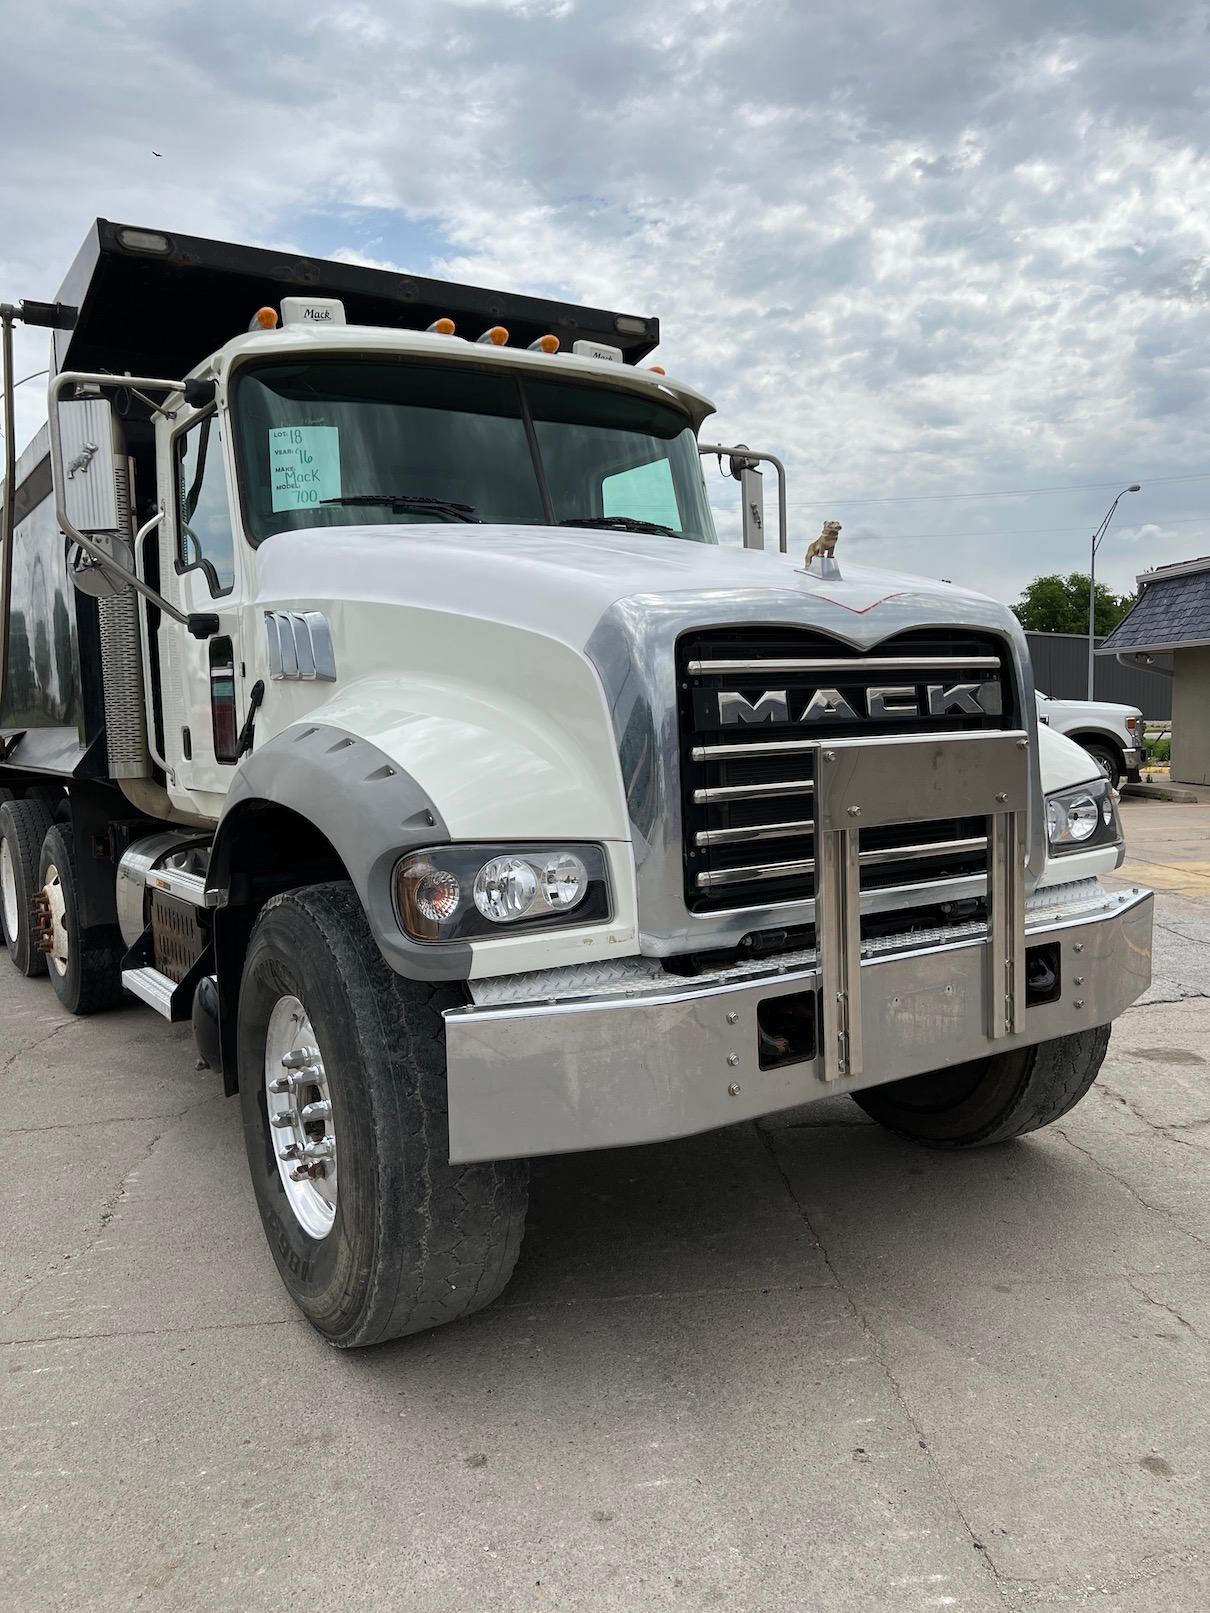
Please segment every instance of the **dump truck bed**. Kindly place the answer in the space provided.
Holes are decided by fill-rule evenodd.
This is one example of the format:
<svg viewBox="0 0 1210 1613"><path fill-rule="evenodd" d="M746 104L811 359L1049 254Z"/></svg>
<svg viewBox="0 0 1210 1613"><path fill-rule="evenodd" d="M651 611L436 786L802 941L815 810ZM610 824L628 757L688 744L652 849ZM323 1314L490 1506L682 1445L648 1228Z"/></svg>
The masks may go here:
<svg viewBox="0 0 1210 1613"><path fill-rule="evenodd" d="M547 332L557 335L565 348L581 338L620 348L627 363L637 363L659 343L659 320L508 292L468 286L358 265L189 236L96 219L59 291L57 301L76 310L74 328L54 332L55 368L177 376L185 374L231 337L245 331L256 309L290 296L340 299L350 323L417 331L446 315L456 322L459 334L473 338L492 325L505 324L513 345L525 346Z"/></svg>

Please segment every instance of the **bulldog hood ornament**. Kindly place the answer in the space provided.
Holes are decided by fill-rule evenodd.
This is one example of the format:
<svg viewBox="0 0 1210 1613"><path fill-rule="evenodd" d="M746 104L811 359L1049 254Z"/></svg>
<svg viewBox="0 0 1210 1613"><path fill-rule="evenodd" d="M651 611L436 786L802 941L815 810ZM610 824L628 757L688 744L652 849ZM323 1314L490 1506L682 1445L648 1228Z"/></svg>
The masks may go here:
<svg viewBox="0 0 1210 1613"><path fill-rule="evenodd" d="M807 548L803 570L810 572L814 560L820 561L818 571L812 574L827 578L840 579L842 574L834 557L836 545L842 528L837 520L824 521L820 536Z"/></svg>

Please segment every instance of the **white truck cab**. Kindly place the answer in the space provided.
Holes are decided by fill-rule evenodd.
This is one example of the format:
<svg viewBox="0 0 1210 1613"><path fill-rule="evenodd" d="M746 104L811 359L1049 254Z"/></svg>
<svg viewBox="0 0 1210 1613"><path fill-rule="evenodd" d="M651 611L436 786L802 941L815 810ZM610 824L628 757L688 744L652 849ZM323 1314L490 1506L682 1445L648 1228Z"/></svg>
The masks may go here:
<svg viewBox="0 0 1210 1613"><path fill-rule="evenodd" d="M1144 757L1143 745L1144 725L1141 709L1122 704L1097 701L1056 699L1039 690L1036 694L1039 723L1072 739L1087 751L1115 790L1127 777L1137 780Z"/></svg>
<svg viewBox="0 0 1210 1613"><path fill-rule="evenodd" d="M1009 1139L1060 1117L1096 1079L1113 1020L1150 981L1151 894L1109 892L1099 881L1124 855L1114 793L1089 754L1039 723L1026 642L1011 612L979 594L837 560L833 525L811 549L787 530L784 470L775 455L700 442L708 400L644 362L658 339L657 321L98 222L56 301L0 310L54 329L48 428L7 471L0 545L0 912L11 961L27 976L45 972L69 1012L94 1013L132 994L171 1020L192 1019L199 1050L239 1101L257 1205L283 1281L306 1317L337 1346L365 1345L469 1313L501 1292L520 1248L529 1156L671 1139L840 1093L926 1146L964 1148ZM718 546L700 460L719 454L742 485L745 547ZM778 470L778 544L766 543L760 466Z"/></svg>

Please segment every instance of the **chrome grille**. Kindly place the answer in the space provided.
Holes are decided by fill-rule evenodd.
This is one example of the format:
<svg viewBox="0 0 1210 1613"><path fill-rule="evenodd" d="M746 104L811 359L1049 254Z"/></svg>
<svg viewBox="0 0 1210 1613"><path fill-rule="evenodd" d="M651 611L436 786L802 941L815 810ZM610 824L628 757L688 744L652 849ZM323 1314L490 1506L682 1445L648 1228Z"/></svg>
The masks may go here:
<svg viewBox="0 0 1210 1613"><path fill-rule="evenodd" d="M695 913L801 902L815 897L814 771L817 745L834 739L1014 729L1020 719L1008 648L991 634L941 629L915 630L894 636L864 655L817 632L762 627L704 630L682 636L677 649L686 903ZM970 895L972 877L987 874L987 820L957 817L909 825L886 825L862 831L859 844L862 891L902 890L908 906L917 892L952 879L954 892Z"/></svg>

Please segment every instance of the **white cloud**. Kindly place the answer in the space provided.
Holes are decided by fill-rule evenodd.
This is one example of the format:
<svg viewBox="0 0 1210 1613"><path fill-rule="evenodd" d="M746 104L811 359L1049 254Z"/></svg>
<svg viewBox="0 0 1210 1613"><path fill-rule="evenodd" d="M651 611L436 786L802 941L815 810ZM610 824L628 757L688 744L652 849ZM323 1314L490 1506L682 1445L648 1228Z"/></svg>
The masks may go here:
<svg viewBox="0 0 1210 1613"><path fill-rule="evenodd" d="M7 25L17 83L7 100L0 283L4 296L50 296L93 215L309 250L318 217L347 218L347 236L330 226L331 247L354 262L398 263L385 217L418 223L441 243L432 260L398 265L498 286L545 291L662 317L662 362L716 398L721 414L709 431L769 447L788 459L797 545L836 512L851 551L1013 595L1034 572L1085 566L1087 539L1114 490L981 501L850 507L843 499L1142 480L1209 469L1210 178L1200 77L1206 6L973 1L959 11L938 1L725 4L717 0L572 5L569 0L411 0L391 8L118 0L103 12L22 8ZM1206 482L1148 484L1136 503L1161 538L1199 553ZM1140 544L1106 543L1099 562L1112 586L1129 587ZM42 343L23 335L21 370L38 368ZM37 415L34 383L22 393L24 424Z"/></svg>

